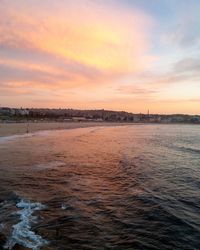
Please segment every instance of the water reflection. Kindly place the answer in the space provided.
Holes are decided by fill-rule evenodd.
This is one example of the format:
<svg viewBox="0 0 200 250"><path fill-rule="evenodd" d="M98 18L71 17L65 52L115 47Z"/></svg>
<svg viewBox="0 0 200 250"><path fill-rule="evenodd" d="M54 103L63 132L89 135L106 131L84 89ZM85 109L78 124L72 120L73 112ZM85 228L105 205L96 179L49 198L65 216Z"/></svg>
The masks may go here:
<svg viewBox="0 0 200 250"><path fill-rule="evenodd" d="M44 204L47 208L37 212L38 221L32 225L32 229L36 233L49 241L48 249L198 249L199 243L200 224L198 214L199 208L199 152L192 149L200 149L200 126L179 126L143 125L135 125L133 126L88 128L64 131L53 131L46 133L34 134L26 138L20 137L0 144L0 155L1 193L2 201L7 200L8 210L2 204L0 219L5 225L3 232L9 238L9 231L19 218L10 214L15 211L18 200L22 198Z"/></svg>

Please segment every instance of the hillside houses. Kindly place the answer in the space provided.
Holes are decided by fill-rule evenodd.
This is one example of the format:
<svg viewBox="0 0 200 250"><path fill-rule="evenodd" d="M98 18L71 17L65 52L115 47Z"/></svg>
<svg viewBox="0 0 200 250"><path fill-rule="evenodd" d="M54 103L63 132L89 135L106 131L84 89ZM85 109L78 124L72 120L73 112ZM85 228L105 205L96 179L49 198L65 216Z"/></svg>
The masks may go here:
<svg viewBox="0 0 200 250"><path fill-rule="evenodd" d="M28 119L34 121L49 121L53 120L54 121L67 122L71 121L78 122L84 121L115 122L138 123L189 123L200 124L200 115L192 115L174 114L170 115L150 114L144 114L140 113L138 114L134 114L129 112L121 111L99 110L88 110L66 109L35 109L18 108L0 107L0 120L9 120L9 119L13 120Z"/></svg>
<svg viewBox="0 0 200 250"><path fill-rule="evenodd" d="M25 109L21 108L20 109L14 108L4 107L0 107L0 115L9 116L18 116L16 115L23 116L28 116L29 114L29 109Z"/></svg>

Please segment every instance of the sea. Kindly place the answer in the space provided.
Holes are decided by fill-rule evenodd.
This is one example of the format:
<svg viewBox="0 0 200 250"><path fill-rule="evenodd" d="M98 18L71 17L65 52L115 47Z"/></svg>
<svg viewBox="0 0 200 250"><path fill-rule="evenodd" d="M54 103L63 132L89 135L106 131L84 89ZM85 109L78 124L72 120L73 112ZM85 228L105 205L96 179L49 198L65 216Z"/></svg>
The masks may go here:
<svg viewBox="0 0 200 250"><path fill-rule="evenodd" d="M185 125L133 124L135 125L113 126L109 127L105 126L76 129L47 131L4 137L0 137L0 249L10 249L55 250L68 249L99 250L103 249L118 250L122 249L141 250L200 250L200 125Z"/></svg>

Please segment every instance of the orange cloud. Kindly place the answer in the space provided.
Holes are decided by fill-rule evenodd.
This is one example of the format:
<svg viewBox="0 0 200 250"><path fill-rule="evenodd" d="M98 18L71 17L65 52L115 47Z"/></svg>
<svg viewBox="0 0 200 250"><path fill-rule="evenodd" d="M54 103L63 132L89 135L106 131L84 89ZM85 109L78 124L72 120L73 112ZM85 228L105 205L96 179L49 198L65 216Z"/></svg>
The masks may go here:
<svg viewBox="0 0 200 250"><path fill-rule="evenodd" d="M86 1L84 5L82 1L75 1L75 4L67 2L63 4L56 3L56 11L53 9L44 10L48 5L49 1L45 1L47 5L39 6L27 4L26 1L20 1L24 4L18 4L16 9L13 2L9 1L1 6L3 15L0 17L2 25L0 31L0 44L5 44L22 49L33 49L45 52L70 60L95 68L109 74L133 72L143 69L145 63L149 62L150 58L146 54L148 47L148 41L145 30L149 27L150 18L137 11L130 11L126 9L115 10L100 4L96 4Z"/></svg>

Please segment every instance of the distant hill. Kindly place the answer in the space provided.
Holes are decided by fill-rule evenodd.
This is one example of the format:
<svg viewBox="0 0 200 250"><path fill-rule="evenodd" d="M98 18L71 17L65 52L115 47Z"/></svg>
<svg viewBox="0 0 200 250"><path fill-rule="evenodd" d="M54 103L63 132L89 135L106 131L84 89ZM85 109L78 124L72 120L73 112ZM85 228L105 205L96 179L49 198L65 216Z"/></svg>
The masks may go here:
<svg viewBox="0 0 200 250"><path fill-rule="evenodd" d="M128 112L122 111L115 111L100 109L102 110L89 110L67 109L49 109L41 108L43 109L36 108L26 109L22 109L2 107L0 110L0 119L3 120L18 120L29 119L37 121L38 120L47 120L66 121L64 122L71 121L92 121L127 122L133 122L137 123L141 122L146 123L200 123L200 115L194 115L174 114L170 115L150 114L141 114L143 113L136 114Z"/></svg>

